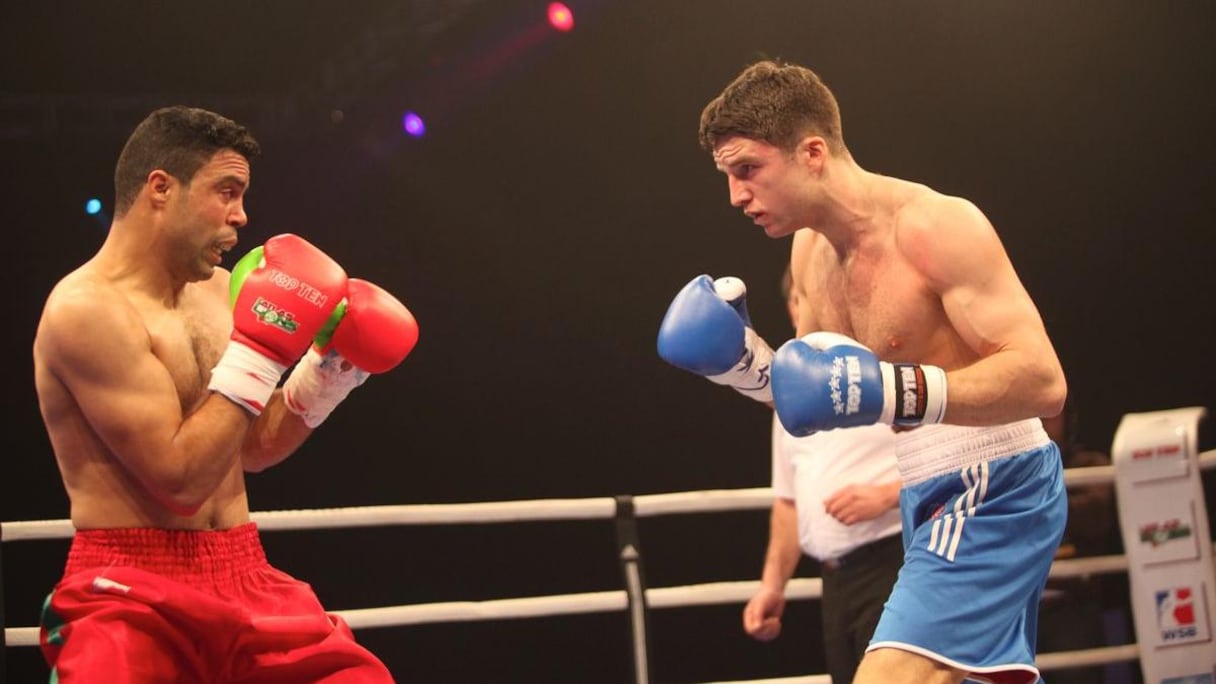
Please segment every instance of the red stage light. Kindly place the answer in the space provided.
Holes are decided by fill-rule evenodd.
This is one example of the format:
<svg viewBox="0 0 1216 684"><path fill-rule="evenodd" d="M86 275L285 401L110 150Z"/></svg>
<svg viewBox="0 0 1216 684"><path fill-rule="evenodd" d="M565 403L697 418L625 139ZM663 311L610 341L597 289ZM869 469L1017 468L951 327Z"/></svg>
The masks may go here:
<svg viewBox="0 0 1216 684"><path fill-rule="evenodd" d="M560 31L568 31L572 29L574 24L573 14L567 6L559 2L555 2L548 5L548 19L550 24L556 29Z"/></svg>

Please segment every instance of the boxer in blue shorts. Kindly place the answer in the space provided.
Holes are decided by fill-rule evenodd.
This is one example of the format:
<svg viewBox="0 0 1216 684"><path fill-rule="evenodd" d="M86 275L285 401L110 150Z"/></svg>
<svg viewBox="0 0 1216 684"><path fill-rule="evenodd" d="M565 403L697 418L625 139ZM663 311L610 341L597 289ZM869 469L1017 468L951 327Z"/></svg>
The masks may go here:
<svg viewBox="0 0 1216 684"><path fill-rule="evenodd" d="M905 561L868 650L890 648L920 653L969 674L973 680L1012 684L1037 681L1038 674L1034 664L1037 606L1067 516L1067 503L1058 448L1049 440L1038 419L989 428L965 428L937 424L897 435L897 456L904 483L901 495ZM933 616L933 629L925 629L925 616Z"/></svg>
<svg viewBox="0 0 1216 684"><path fill-rule="evenodd" d="M790 268L798 301L797 336L774 352L752 327L744 305L746 289L740 279L697 276L676 295L660 327L657 350L665 360L774 407L785 429L796 436L858 425L887 424L899 432L895 454L903 483L901 506L906 547L904 565L854 682L866 684L989 682L1029 683L1039 679L1034 660L1038 599L1064 528L1066 505L1059 451L1043 431L1040 418L1060 413L1066 396L1065 376L1041 318L988 219L973 203L918 184L860 168L845 145L838 103L818 75L805 67L765 60L746 67L702 112L698 136L727 179L730 201L770 238L792 237Z"/></svg>

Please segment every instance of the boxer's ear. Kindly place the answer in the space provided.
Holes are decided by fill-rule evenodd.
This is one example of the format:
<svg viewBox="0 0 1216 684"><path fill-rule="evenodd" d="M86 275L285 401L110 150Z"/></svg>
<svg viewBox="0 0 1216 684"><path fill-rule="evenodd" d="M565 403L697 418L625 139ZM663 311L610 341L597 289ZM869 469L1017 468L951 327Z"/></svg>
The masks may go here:
<svg viewBox="0 0 1216 684"><path fill-rule="evenodd" d="M827 141L821 136L813 135L805 137L798 142L795 151L795 155L798 162L804 165L815 174L820 173L830 153Z"/></svg>
<svg viewBox="0 0 1216 684"><path fill-rule="evenodd" d="M154 207L161 207L168 201L170 194L177 183L175 178L165 171L160 169L155 169L149 173L145 183L145 192L152 203Z"/></svg>

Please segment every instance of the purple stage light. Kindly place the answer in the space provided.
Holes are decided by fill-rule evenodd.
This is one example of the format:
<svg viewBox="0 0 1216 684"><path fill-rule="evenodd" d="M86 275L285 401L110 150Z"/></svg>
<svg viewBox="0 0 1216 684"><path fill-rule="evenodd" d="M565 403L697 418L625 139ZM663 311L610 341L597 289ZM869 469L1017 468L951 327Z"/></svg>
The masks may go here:
<svg viewBox="0 0 1216 684"><path fill-rule="evenodd" d="M425 134L426 127L422 117L411 111L405 113L402 120L402 124L405 132L414 137L420 137Z"/></svg>

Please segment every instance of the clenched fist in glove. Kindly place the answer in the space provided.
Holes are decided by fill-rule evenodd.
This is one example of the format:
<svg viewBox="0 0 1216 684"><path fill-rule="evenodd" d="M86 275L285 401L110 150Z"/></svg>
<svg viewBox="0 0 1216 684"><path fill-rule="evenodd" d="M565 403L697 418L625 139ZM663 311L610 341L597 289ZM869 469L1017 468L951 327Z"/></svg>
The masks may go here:
<svg viewBox="0 0 1216 684"><path fill-rule="evenodd" d="M412 314L400 301L378 286L365 280L350 278L345 299L334 313L330 325L325 327L283 385L287 408L300 416L309 427L317 427L352 390L363 383L369 375L383 373L398 365L413 349L418 339L418 326Z"/></svg>
<svg viewBox="0 0 1216 684"><path fill-rule="evenodd" d="M281 234L252 250L235 265L230 280L230 296L233 309L233 331L227 348L212 373L208 388L220 393L256 415L261 413L287 367L301 356L338 306L347 289L347 275L335 261L301 237L291 234Z"/></svg>
<svg viewBox="0 0 1216 684"><path fill-rule="evenodd" d="M663 359L678 367L706 377L715 383L729 385L746 396L762 402L771 402L770 366L773 353L769 345L752 329L746 308L746 287L739 278L727 277L711 280L708 275L701 275L689 282L674 298L662 322L658 337L658 352Z"/></svg>
<svg viewBox="0 0 1216 684"><path fill-rule="evenodd" d="M774 403L779 419L787 431L796 436L804 436L817 431L878 423L907 426L942 422L946 408L946 377L943 369L930 365L881 362L869 348L844 335L828 332L817 332L787 342L778 349L773 362L773 387Z"/></svg>

